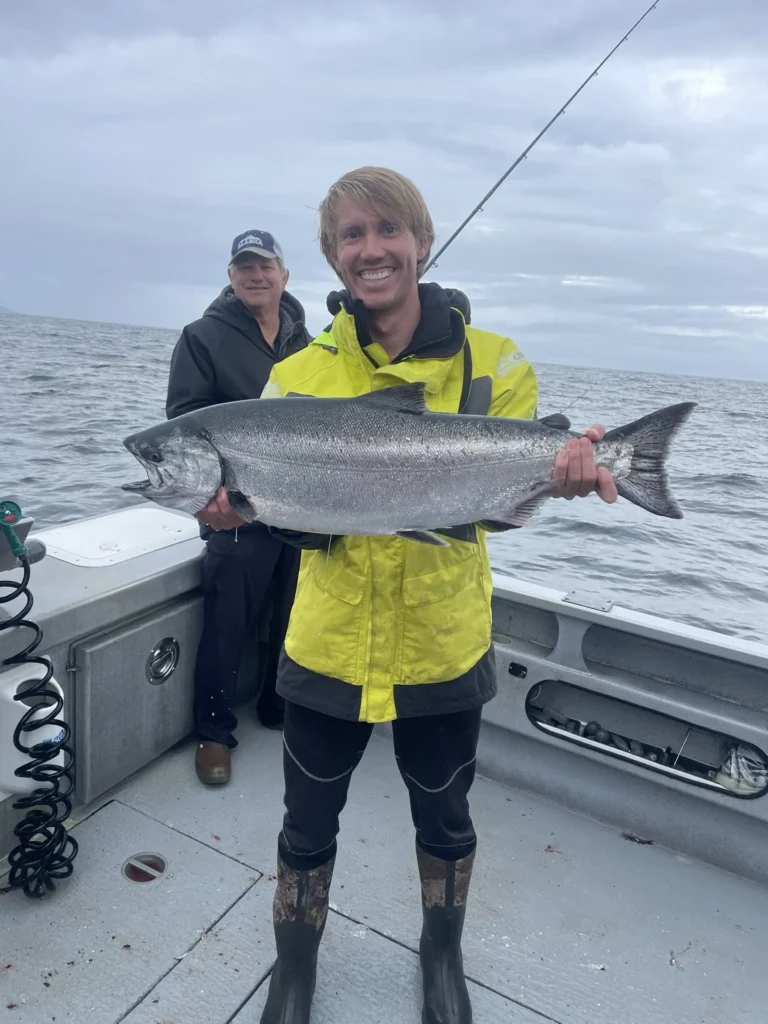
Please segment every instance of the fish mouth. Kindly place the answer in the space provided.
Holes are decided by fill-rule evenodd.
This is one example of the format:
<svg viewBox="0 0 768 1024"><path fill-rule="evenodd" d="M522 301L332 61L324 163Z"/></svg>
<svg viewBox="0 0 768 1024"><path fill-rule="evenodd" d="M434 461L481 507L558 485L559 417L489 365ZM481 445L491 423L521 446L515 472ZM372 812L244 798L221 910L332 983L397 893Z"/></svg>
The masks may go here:
<svg viewBox="0 0 768 1024"><path fill-rule="evenodd" d="M149 479L146 479L138 481L121 484L121 489L131 492L143 492L147 490L151 487L151 483Z"/></svg>

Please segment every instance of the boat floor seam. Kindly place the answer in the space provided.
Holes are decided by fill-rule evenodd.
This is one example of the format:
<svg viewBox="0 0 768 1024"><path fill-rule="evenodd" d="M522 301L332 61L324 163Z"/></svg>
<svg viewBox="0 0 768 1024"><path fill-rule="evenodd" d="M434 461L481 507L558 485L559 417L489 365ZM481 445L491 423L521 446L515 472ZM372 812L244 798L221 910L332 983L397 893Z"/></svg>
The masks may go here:
<svg viewBox="0 0 768 1024"><path fill-rule="evenodd" d="M147 819L163 826L181 836L194 842L208 850L224 857L241 866L257 873L260 877L254 880L254 884L267 874L253 864L239 859L235 856L207 843L198 837L152 815L143 810L116 798L112 802L117 803L129 810L139 814Z"/></svg>
<svg viewBox="0 0 768 1024"><path fill-rule="evenodd" d="M219 914L211 924L201 932L195 940L181 956L174 958L176 962L172 965L156 979L152 985L119 1016L115 1020L114 1024L121 1024L133 1010L146 1001L149 997L170 974L179 967L185 958L202 942L204 937L212 931L251 891L257 883L253 883ZM263 977L256 988L263 983ZM231 1016L225 1024L230 1024Z"/></svg>
<svg viewBox="0 0 768 1024"><path fill-rule="evenodd" d="M537 1016L550 1024L562 1024L562 1022L523 1002L499 990L469 974L464 974L468 981L481 988ZM361 920L339 910L331 909L332 913L350 922L365 928L371 932L418 957L418 949L404 941L375 927L368 920Z"/></svg>
<svg viewBox="0 0 768 1024"><path fill-rule="evenodd" d="M253 989L252 988L249 992L230 1016L228 1016L224 1024L231 1024L243 1010L267 980L271 974L274 966L274 963L263 975Z"/></svg>
<svg viewBox="0 0 768 1024"><path fill-rule="evenodd" d="M201 940L203 935L212 930L246 894L268 874L259 868L241 861L229 854L210 846L201 840L121 800L113 800L117 803L141 814L149 820L154 821L214 852L226 857L236 863L258 873L259 877L233 904L224 911L190 948L189 953ZM472 976L467 974L467 979L479 987L537 1016L550 1024L562 1024L558 1020ZM382 938L417 956L418 952L417 948L381 930L370 923L336 909L332 909L330 913L365 928ZM233 1019L254 995L272 972L271 966L233 1015L228 1018L225 1024L230 1024ZM174 964L135 1005L139 1005L178 964ZM125 1019L126 1014L121 1017L116 1024Z"/></svg>

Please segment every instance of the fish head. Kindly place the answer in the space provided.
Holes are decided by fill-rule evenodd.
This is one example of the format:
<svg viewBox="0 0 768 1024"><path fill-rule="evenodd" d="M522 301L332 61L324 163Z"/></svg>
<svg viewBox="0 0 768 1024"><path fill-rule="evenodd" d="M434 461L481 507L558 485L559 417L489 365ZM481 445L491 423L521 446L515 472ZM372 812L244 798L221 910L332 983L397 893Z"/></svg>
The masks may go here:
<svg viewBox="0 0 768 1024"><path fill-rule="evenodd" d="M158 504L195 515L204 508L222 484L223 474L220 456L216 448L203 433L193 432L171 421L156 427L136 433L124 439L124 445L139 462L147 473L147 479L121 485L124 490L135 493Z"/></svg>

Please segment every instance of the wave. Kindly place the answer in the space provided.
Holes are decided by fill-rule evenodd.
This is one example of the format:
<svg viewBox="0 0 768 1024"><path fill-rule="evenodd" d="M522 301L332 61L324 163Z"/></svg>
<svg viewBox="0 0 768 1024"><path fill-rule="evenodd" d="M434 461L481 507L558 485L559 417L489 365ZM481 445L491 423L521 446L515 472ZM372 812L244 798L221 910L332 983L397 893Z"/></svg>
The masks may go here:
<svg viewBox="0 0 768 1024"><path fill-rule="evenodd" d="M699 485L705 484L709 490L719 487L724 487L730 490L748 491L754 489L762 490L766 486L764 478L759 477L750 473L740 472L733 472L729 473L711 473L677 474L677 478L681 483Z"/></svg>
<svg viewBox="0 0 768 1024"><path fill-rule="evenodd" d="M722 410L721 414L730 419L738 421L749 421L754 422L766 418L765 415L761 416L757 416L753 413L748 411L730 410Z"/></svg>

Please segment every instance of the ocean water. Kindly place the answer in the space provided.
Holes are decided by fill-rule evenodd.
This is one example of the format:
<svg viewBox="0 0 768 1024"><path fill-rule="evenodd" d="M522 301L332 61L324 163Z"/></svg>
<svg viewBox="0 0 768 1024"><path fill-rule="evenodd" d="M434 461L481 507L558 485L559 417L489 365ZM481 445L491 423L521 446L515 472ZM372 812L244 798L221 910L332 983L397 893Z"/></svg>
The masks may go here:
<svg viewBox="0 0 768 1024"><path fill-rule="evenodd" d="M676 443L668 465L673 487L685 514L682 521L661 520L622 500L610 507L594 496L584 500L548 502L532 527L490 539L491 562L499 572L563 590L575 589L611 598L618 604L761 642L768 641L768 383L537 364L541 392L540 415L567 409L575 428L599 421L612 428L669 403L692 400L700 404ZM121 445L124 435L164 418L164 401L170 355L179 333L160 329L0 314L0 406L4 413L0 430L0 496L16 499L41 527L109 511L142 501L120 489L120 483L137 478L137 464Z"/></svg>

